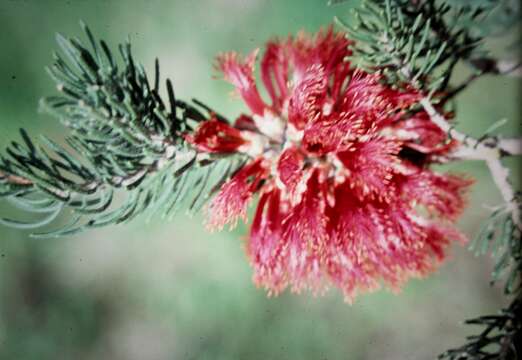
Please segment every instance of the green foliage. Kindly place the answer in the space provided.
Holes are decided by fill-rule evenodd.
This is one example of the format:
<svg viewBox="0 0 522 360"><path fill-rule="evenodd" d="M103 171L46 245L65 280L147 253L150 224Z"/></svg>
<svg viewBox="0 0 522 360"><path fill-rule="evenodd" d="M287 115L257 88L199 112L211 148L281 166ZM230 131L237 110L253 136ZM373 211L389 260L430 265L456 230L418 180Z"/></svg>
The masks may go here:
<svg viewBox="0 0 522 360"><path fill-rule="evenodd" d="M520 22L520 16L521 2L518 0L446 0L451 6L466 7L474 9L481 8L487 10L487 15L482 18L480 22L473 24L469 24L473 29L476 32L482 36L497 36L503 34L509 30L513 29L513 26Z"/></svg>
<svg viewBox="0 0 522 360"><path fill-rule="evenodd" d="M34 236L58 236L72 234L85 229L126 222L141 214L170 217L183 205L194 211L200 208L208 197L241 165L244 159L201 156L184 141L183 134L208 117L212 110L195 100L193 105L176 99L171 82L166 82L167 102L160 95L159 65L157 61L154 77L151 83L143 67L134 61L128 41L119 46L121 61L117 60L105 41L98 42L84 25L89 47L84 46L80 40L57 37L64 56L55 55L55 63L47 70L57 84L60 95L43 99L41 108L55 115L70 132L64 143L58 144L44 137L35 143L22 129L20 142L13 142L0 157L0 196L19 210L36 215L37 219L26 221L0 218L0 223L23 229L37 229L59 221L59 229L41 230ZM383 71L386 80L395 86L411 84L424 91L434 92L447 89L453 69L458 61L464 61L482 71L481 64L489 64L480 45L483 37L505 29L518 20L517 12L504 10L520 8L516 0L367 0L355 13L355 24L342 23L351 38L358 41L353 47L355 57L370 71ZM505 293L518 295L512 305L497 316L484 316L467 322L486 327L480 335L471 337L467 343L440 356L449 359L472 359L512 358L515 346L520 343L520 280L522 269L520 233L506 212L497 211L483 226L472 247L479 255L491 251L496 260L492 279L506 278ZM60 224L62 214L68 214L69 224ZM345 0L331 0L332 5Z"/></svg>
<svg viewBox="0 0 522 360"><path fill-rule="evenodd" d="M520 240L520 230L514 224L512 218L511 213L499 209L492 213L490 217L483 223L477 235L474 239L470 246L470 250L474 251L477 256L491 252L491 256L495 258L495 263L492 274L492 282L495 282L504 277L506 278L505 286L504 290L506 294L515 294L520 291L522 275L522 243Z"/></svg>
<svg viewBox="0 0 522 360"><path fill-rule="evenodd" d="M440 356L445 359L471 359L516 358L516 354L520 353L520 348L516 348L521 342L522 325L519 320L521 316L520 296L522 295L522 251L521 230L514 225L510 212L501 208L493 212L488 220L483 223L479 232L470 247L478 255L483 255L490 251L492 257L496 258L492 274L492 283L504 278L505 282L504 291L506 295L515 295L516 297L512 305L507 309L502 310L502 314L497 316L484 316L466 321L466 323L482 325L485 329L478 335L469 337L467 343L459 348L450 350Z"/></svg>
<svg viewBox="0 0 522 360"><path fill-rule="evenodd" d="M489 315L483 316L473 319L467 320L466 324L482 326L483 330L477 335L469 336L467 343L457 348L449 350L439 356L439 360L472 360L517 359L522 350L522 300L520 296L514 300L510 306L503 310L497 315Z"/></svg>
<svg viewBox="0 0 522 360"><path fill-rule="evenodd" d="M453 89L449 88L451 76L457 62L463 62L474 68L474 79L484 73L498 73L495 59L490 58L481 45L484 37L504 32L519 21L520 3L512 0L480 0L476 1L462 0L365 0L353 13L355 21L349 22L338 20L348 33L349 38L356 41L352 46L353 58L369 71L381 71L384 75L384 79L393 86L413 86L431 96L435 93L445 92L444 99L448 99L468 86L471 80ZM483 225L470 247L478 256L489 252L496 259L492 275L492 283L505 278L505 294L517 296L512 305L497 316L483 316L466 323L484 325L484 330L478 335L469 337L467 343L458 348L447 351L439 357L447 360L468 359L514 359L520 351L516 346L521 343L520 302L522 279L522 251L521 230L513 223L513 215L509 208L501 208L494 212ZM487 131L482 140L488 136Z"/></svg>
<svg viewBox="0 0 522 360"><path fill-rule="evenodd" d="M0 194L16 207L24 211L44 215L37 220L23 221L0 218L0 223L24 229L35 229L48 225L66 211L73 213L70 223L57 229L32 234L36 236L57 236L73 234L84 229L127 222L147 210L151 214L172 215L181 203L188 202L190 210L198 209L209 196L240 165L241 159L226 159L203 157L184 142L183 134L199 122L207 118L212 110L197 101L202 110L176 99L170 80L166 81L169 103L165 104L159 95L159 65L157 61L154 81L152 86L142 66L134 61L128 42L119 46L122 62L120 66L104 40L97 43L87 27L83 26L91 47L90 51L77 39L68 39L58 34L57 40L68 61L56 54L54 63L48 70L61 94L42 100L42 108L54 115L71 131L65 145L60 145L44 137L40 141L46 146L36 145L22 129L22 143L13 142L6 150L7 156L0 157Z"/></svg>
<svg viewBox="0 0 522 360"><path fill-rule="evenodd" d="M484 56L484 51L479 47L482 37L474 30L478 23L485 20L494 7L489 3L478 5L452 3L445 1L428 0L422 1L400 0L366 0L359 8L354 9L355 21L350 23L339 20L351 39L357 41L352 47L356 59L360 61L362 66L371 71L377 69L384 72L389 83L396 85L402 83L412 84L420 89L433 92L447 88L452 71L459 60L467 60Z"/></svg>

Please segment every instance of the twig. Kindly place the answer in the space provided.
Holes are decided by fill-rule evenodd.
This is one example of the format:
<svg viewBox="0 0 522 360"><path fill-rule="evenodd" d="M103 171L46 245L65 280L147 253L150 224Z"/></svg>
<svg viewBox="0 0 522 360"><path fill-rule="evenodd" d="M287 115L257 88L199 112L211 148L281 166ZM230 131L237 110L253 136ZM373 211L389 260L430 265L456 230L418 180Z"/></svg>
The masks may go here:
<svg viewBox="0 0 522 360"><path fill-rule="evenodd" d="M481 59L475 59L469 63L476 69L468 78L451 90L443 97L441 102L443 102L454 97L464 90L476 80L487 74L501 75L515 77L522 77L522 62L517 62L509 60L498 60L486 58Z"/></svg>
<svg viewBox="0 0 522 360"><path fill-rule="evenodd" d="M522 61L504 60L497 60L496 63L496 70L497 70L496 74L507 76L518 77L522 76Z"/></svg>
<svg viewBox="0 0 522 360"><path fill-rule="evenodd" d="M460 84L447 93L442 99L441 102L443 103L449 99L450 99L454 97L464 90L473 82L482 76L485 73L482 71L477 71L472 74L465 80Z"/></svg>
<svg viewBox="0 0 522 360"><path fill-rule="evenodd" d="M501 157L507 155L520 155L522 152L522 139L500 139L497 137L485 137L481 139L476 139L460 132L453 127L433 106L428 98L423 98L420 103L430 117L431 121L451 137L459 141L461 145L453 155L461 158L468 159L481 160L485 161L490 171L494 181L507 205L507 210L511 212L512 216L513 222L519 229L522 229L522 224L519 206L512 186L509 181L509 170L501 162Z"/></svg>
<svg viewBox="0 0 522 360"><path fill-rule="evenodd" d="M1 171L0 172L0 180L5 179L7 182L19 185L32 185L32 182L29 180L25 179L25 178L13 175L6 174Z"/></svg>

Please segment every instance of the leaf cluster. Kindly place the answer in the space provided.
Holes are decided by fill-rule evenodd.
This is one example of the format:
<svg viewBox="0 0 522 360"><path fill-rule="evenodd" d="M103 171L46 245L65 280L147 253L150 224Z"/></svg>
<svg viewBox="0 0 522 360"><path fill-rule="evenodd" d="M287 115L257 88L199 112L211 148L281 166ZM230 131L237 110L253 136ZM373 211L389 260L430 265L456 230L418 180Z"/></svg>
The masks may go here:
<svg viewBox="0 0 522 360"><path fill-rule="evenodd" d="M442 103L469 85L469 81L454 89L448 89L452 72L458 62L464 62L473 68L475 78L484 73L497 73L496 60L489 57L482 44L485 38L510 28L519 21L520 2L508 0L364 0L354 13L354 22L339 21L346 30L349 38L356 41L352 46L353 58L369 71L383 72L385 81L394 86L412 85L430 96L444 94ZM512 306L497 316L484 316L467 322L481 325L485 328L479 335L470 337L465 345L442 354L440 358L449 360L466 359L515 359L520 350L515 348L522 342L520 335L520 297L522 282L522 243L520 229L514 224L511 208L504 207L495 211L483 225L470 247L478 256L490 252L495 261L491 283L505 279L504 290L506 295L517 297ZM522 204L519 198L515 203Z"/></svg>
<svg viewBox="0 0 522 360"><path fill-rule="evenodd" d="M439 356L439 360L472 360L517 359L522 352L522 299L520 295L515 298L509 307L502 309L500 313L496 315L487 315L472 319L466 321L466 324L481 326L483 329L479 334L468 337L466 343L460 347L449 350Z"/></svg>
<svg viewBox="0 0 522 360"><path fill-rule="evenodd" d="M38 145L21 129L22 142L12 142L0 159L0 195L21 211L40 215L28 221L0 219L3 224L24 229L36 229L51 223L66 211L72 213L71 222L53 230L34 233L33 236L58 236L72 234L85 229L126 222L143 213L167 215L173 214L180 204L187 203L192 211L200 208L204 202L241 164L241 158L227 159L200 155L185 142L183 135L214 112L195 99L195 106L176 99L170 79L166 81L168 103L159 96L160 77L158 60L156 62L154 80L150 82L143 67L134 60L129 41L118 46L121 59L119 63L104 40L97 42L88 28L83 24L90 48L85 47L80 40L58 35L57 40L65 57L55 53L53 65L47 70L57 85L60 95L44 98L41 103L43 109L57 117L70 131L62 145L42 136Z"/></svg>
<svg viewBox="0 0 522 360"><path fill-rule="evenodd" d="M383 71L389 83L396 85L402 83L412 84L420 89L433 92L443 90L447 87L452 71L459 60L467 60L484 56L484 50L480 47L483 37L475 29L479 23L485 20L494 7L491 2L485 2L472 4L433 0L365 0L360 7L354 10L355 21L349 22L339 21L347 32L350 38L356 41L352 48L354 57L361 62L361 66L373 71L378 70Z"/></svg>
<svg viewBox="0 0 522 360"><path fill-rule="evenodd" d="M477 235L470 245L470 250L474 252L476 256L488 254L488 251L495 260L495 264L492 273L492 284L502 278L506 277L504 292L509 295L515 294L521 290L522 282L522 244L520 230L514 223L510 212L500 209L496 209L482 225Z"/></svg>

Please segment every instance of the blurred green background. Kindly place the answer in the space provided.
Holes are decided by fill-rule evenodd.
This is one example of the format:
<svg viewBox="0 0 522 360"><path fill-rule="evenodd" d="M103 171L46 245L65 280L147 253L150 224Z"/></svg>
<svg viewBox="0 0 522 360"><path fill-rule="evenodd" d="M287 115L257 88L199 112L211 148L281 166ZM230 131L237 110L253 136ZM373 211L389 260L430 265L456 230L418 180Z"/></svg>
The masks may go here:
<svg viewBox="0 0 522 360"><path fill-rule="evenodd" d="M240 226L236 231L209 234L201 227L201 219L179 215L173 223L136 221L130 225L102 229L69 238L45 240L31 239L23 232L0 227L0 359L275 359L303 360L372 359L431 359L444 350L460 343L472 329L460 324L463 319L487 312L495 312L504 302L500 289L488 286L491 262L488 257L476 258L464 248L456 246L449 261L428 279L411 281L398 296L385 291L359 297L353 306L344 303L338 291L332 291L324 297L286 294L271 299L251 283L251 271L241 247L246 226ZM330 23L334 15L344 13L349 6L327 7L325 1L225 0L175 1L151 0L0 0L0 143L2 150L23 126L33 135L43 133L60 140L63 131L52 118L36 112L39 97L53 93L53 84L43 71L55 49L54 34L81 35L79 20L84 20L96 34L114 45L130 34L136 57L150 70L155 57L159 57L163 75L172 78L179 98L196 96L231 118L243 109L241 102L229 96L231 89L225 82L212 79L214 57L219 51L234 50L247 53L273 36L286 36L303 28L311 32ZM483 78L460 98L458 122L461 129L478 136L493 122L503 118L511 120L499 132L513 134L519 130L519 85L514 79ZM471 236L489 211L483 206L500 204L500 197L483 164L469 162L450 165L450 170L468 172L477 179L467 213L460 226ZM506 41L500 38L493 41L494 52L501 51ZM464 78L467 71L462 67L458 76ZM4 214L11 210L0 204Z"/></svg>

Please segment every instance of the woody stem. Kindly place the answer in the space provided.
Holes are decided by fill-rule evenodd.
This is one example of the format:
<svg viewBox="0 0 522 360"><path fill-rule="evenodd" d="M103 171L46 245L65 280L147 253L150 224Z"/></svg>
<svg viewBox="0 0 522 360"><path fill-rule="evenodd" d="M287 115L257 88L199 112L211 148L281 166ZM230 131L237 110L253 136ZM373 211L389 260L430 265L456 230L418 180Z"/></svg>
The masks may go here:
<svg viewBox="0 0 522 360"><path fill-rule="evenodd" d="M466 159L482 160L486 162L495 184L499 190L507 206L506 210L510 212L512 216L513 222L519 229L522 229L522 224L520 208L515 192L509 180L509 169L502 164L501 159L504 156L522 154L522 139L505 139L487 136L480 139L476 139L460 132L453 127L434 107L428 98L424 98L419 102L430 117L431 121L435 124L450 137L459 141L461 145L452 155L457 158Z"/></svg>

